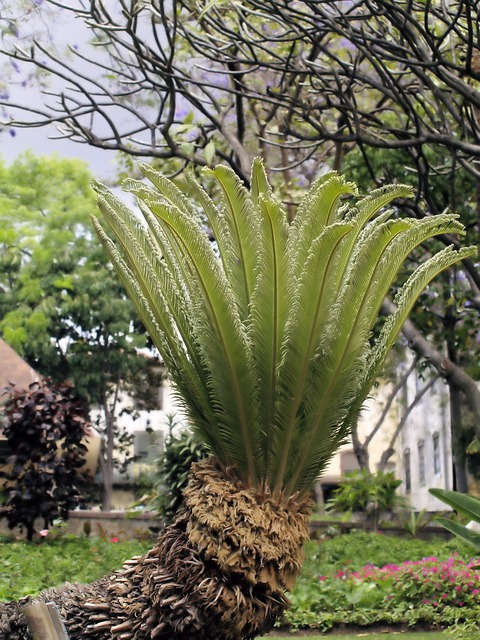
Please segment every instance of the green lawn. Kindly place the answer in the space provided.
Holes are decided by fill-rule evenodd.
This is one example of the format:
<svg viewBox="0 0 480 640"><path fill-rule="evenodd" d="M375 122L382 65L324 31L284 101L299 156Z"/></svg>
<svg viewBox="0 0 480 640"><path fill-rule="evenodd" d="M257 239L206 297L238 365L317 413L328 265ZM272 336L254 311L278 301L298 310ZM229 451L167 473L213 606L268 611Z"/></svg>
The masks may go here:
<svg viewBox="0 0 480 640"><path fill-rule="evenodd" d="M72 536L66 536L56 541L46 540L42 543L37 544L21 542L12 543L0 541L0 601L15 600L27 595L34 595L47 588L68 582L90 582L99 578L113 570L119 569L124 561L133 556L144 553L152 546L152 542L140 542L136 540L120 540L116 537L93 538L89 539Z"/></svg>

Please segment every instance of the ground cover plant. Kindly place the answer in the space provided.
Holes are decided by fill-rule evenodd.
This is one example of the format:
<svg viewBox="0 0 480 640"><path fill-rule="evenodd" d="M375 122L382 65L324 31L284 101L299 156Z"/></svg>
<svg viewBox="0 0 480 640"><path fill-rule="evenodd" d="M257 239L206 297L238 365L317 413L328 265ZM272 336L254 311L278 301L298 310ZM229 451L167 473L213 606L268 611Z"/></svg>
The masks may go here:
<svg viewBox="0 0 480 640"><path fill-rule="evenodd" d="M293 629L309 627L326 631L342 625L369 625L379 623L390 624L448 626L480 616L480 574L474 567L478 566L478 558L471 558L471 548L458 541L426 541L395 538L379 534L367 534L358 532L317 543L310 543L304 570L291 594L292 608L286 613L284 622Z"/></svg>
<svg viewBox="0 0 480 640"><path fill-rule="evenodd" d="M151 545L151 541L127 540L120 536L105 535L91 538L68 535L51 541L48 534L31 544L24 541L13 542L6 540L0 542L0 601L7 601L30 595L36 595L45 588L67 582L90 582L116 569L131 556L144 553Z"/></svg>

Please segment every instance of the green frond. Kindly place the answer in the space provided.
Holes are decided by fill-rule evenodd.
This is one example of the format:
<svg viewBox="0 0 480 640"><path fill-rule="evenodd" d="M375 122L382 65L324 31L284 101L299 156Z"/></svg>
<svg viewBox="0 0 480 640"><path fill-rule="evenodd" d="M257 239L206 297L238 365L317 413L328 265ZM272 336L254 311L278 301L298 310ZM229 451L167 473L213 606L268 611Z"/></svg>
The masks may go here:
<svg viewBox="0 0 480 640"><path fill-rule="evenodd" d="M258 205L260 196L268 198L272 195L272 188L269 182L262 159L258 157L253 160L250 183L251 187L250 193L252 201L255 205Z"/></svg>
<svg viewBox="0 0 480 640"><path fill-rule="evenodd" d="M151 166L145 163L140 163L139 167L142 173L158 190L164 197L168 201L178 209L187 212L193 219L196 215L196 208L190 199L184 195L180 189L170 180L151 167Z"/></svg>
<svg viewBox="0 0 480 640"><path fill-rule="evenodd" d="M149 302L143 294L136 278L123 259L114 244L105 232L96 218L92 215L92 222L107 255L115 267L126 290L136 307L140 317L152 339L161 352L170 374L182 399L182 406L186 409L186 415L195 416L195 423L208 427L209 435L208 440L218 441L218 434L212 432L213 416L211 406L211 401L202 382L202 372L194 366L177 335L170 322L168 315L164 313L160 318L159 325Z"/></svg>
<svg viewBox="0 0 480 640"><path fill-rule="evenodd" d="M288 227L283 208L280 203L271 196L259 195L257 202L262 218L257 241L259 256L256 272L256 284L251 301L249 327L252 345L254 345L253 358L255 363L257 392L260 399L258 418L261 422L264 435L262 450L265 460L266 474L268 478L271 458L272 439L276 421L276 405L277 371L281 358L281 347L283 343L288 311L294 294L291 277L290 262L287 250Z"/></svg>
<svg viewBox="0 0 480 640"><path fill-rule="evenodd" d="M302 269L313 241L330 225L343 220L343 209L340 213L341 196L349 196L356 195L357 189L356 184L346 181L344 177L333 171L327 173L315 182L310 190L304 197L297 210L295 218L291 226L290 241L294 272L297 277Z"/></svg>
<svg viewBox="0 0 480 640"><path fill-rule="evenodd" d="M387 185L373 191L365 197L358 201L354 207L350 209L348 219L355 219L362 227L380 211L383 209L395 199L413 197L414 191L411 186L399 184L400 185Z"/></svg>
<svg viewBox="0 0 480 640"><path fill-rule="evenodd" d="M394 300L397 310L388 317L383 327L376 345L369 371L370 375L376 377L389 350L395 342L402 327L418 297L431 281L442 271L462 260L475 257L477 252L476 247L467 247L456 250L450 245L430 258L413 272L398 292Z"/></svg>
<svg viewBox="0 0 480 640"><path fill-rule="evenodd" d="M237 463L247 472L255 483L257 477L259 458L257 454L259 426L254 414L257 405L251 401L255 394L251 357L245 330L240 321L235 297L208 238L198 225L184 213L172 207L156 202L148 204L162 225L174 237L192 271L190 289L194 308L192 321L196 326L196 337L204 360L209 371L209 388L214 398L219 431L225 440L223 444L226 450L237 451ZM244 459L239 458L243 452Z"/></svg>
<svg viewBox="0 0 480 640"><path fill-rule="evenodd" d="M326 229L313 243L300 278L296 281L294 298L287 317L285 338L282 347L282 360L278 373L277 426L273 445L277 455L271 470L277 488L283 485L291 457L290 450L298 426L297 417L301 410L310 382L310 374L313 357L321 340L328 341L325 331L330 322L332 306L336 300L336 291L331 289L336 280L331 276L335 271L336 259L343 239L352 228L352 223L336 223Z"/></svg>
<svg viewBox="0 0 480 640"><path fill-rule="evenodd" d="M456 251L449 247L428 260L413 273L396 296L397 311L387 319L378 338L371 344L371 331L380 308L406 258L415 247L440 233L463 234L463 227L454 216L443 215L417 220L392 218L392 213L384 210L394 199L410 197L411 189L402 185L379 189L352 205L350 201L357 188L333 171L319 178L302 200L294 222L290 225L283 205L275 199L261 159L253 161L251 187L248 192L231 170L221 166L209 171L222 192L215 202L191 176L188 187L196 202L191 201L174 184L144 164L141 170L153 186L130 179L124 186L139 199L139 212L133 212L103 186L97 185L99 209L116 242L112 241L95 218L94 228L152 338L165 359L176 389L196 430L225 467L233 468L245 482L270 491L278 498L308 491L341 443L345 440L383 363L418 295L439 272L463 258L475 255L475 247ZM212 243L201 216L202 209L216 241Z"/></svg>
<svg viewBox="0 0 480 640"><path fill-rule="evenodd" d="M417 221L407 221L410 223L407 228L394 235L388 245L384 249L376 264L375 269L371 276L369 286L361 305L360 312L365 314L367 325L372 326L378 314L383 300L387 294L401 267L410 253L423 242L435 236L443 233L447 234L451 233L463 235L463 228L454 215L439 215ZM395 227L395 221L391 227Z"/></svg>
<svg viewBox="0 0 480 640"><path fill-rule="evenodd" d="M225 272L235 296L240 315L243 321L248 317L252 294L256 284L257 256L257 238L259 230L260 221L257 208L253 204L250 195L240 179L230 168L223 166L218 166L213 169L207 169L206 172L214 176L222 189L222 209L223 217L228 233L228 246L221 253L225 266Z"/></svg>
<svg viewBox="0 0 480 640"><path fill-rule="evenodd" d="M396 311L389 315L372 350L368 364L363 372L359 389L355 401L352 405L346 422L348 426L355 422L368 395L376 379L380 373L388 353L398 337L402 327L418 297L431 281L442 271L464 259L476 256L477 251L476 247L466 247L457 251L450 246L431 257L416 270L399 290L394 300L397 307Z"/></svg>

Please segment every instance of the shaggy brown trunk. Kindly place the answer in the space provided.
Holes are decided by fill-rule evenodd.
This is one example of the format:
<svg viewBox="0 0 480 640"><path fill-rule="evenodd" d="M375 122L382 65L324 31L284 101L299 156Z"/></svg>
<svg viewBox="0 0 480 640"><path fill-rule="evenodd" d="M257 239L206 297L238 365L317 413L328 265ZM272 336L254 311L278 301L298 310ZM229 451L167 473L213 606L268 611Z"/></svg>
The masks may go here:
<svg viewBox="0 0 480 640"><path fill-rule="evenodd" d="M268 631L288 605L284 592L293 586L303 561L303 546L309 534L309 520L312 504L309 500L298 503L291 500L281 504L250 489L246 489L233 473L227 476L211 459L194 465L186 494L186 509L161 535L156 546L144 556L134 558L126 562L123 569L90 585L68 585L42 593L40 600L57 603L71 640L136 640L176 638L183 640L238 640L255 637ZM19 607L24 602L0 605L0 640L22 640L30 637Z"/></svg>

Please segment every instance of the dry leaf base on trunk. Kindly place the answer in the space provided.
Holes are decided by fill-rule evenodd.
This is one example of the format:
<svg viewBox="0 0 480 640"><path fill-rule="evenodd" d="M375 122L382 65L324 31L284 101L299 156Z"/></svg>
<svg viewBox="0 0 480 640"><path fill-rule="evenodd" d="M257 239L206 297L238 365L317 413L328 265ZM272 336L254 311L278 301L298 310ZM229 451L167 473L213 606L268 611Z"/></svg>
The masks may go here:
<svg viewBox="0 0 480 640"><path fill-rule="evenodd" d="M156 546L145 555L128 560L122 569L92 584L68 584L44 592L38 599L57 603L71 640L138 640L175 638L185 640L237 640L254 637L268 631L288 604L284 591L292 587L303 563L303 546L309 531L310 501L279 503L244 488L233 474L228 477L210 460L194 465L186 495L186 510L161 535ZM21 609L27 600L16 603L0 604L0 640L22 640L30 637Z"/></svg>

